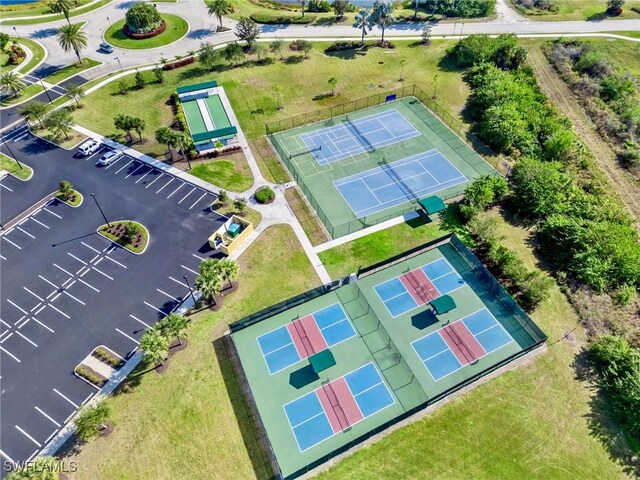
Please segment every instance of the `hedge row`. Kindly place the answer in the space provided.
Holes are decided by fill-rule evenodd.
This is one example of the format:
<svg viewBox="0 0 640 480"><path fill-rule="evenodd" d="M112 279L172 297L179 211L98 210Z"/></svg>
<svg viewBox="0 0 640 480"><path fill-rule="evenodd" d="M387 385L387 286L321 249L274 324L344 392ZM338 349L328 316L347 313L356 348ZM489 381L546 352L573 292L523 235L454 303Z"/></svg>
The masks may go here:
<svg viewBox="0 0 640 480"><path fill-rule="evenodd" d="M171 70L175 69L191 64L195 62L195 58L194 56L190 56L174 62L167 63L162 66L163 70Z"/></svg>
<svg viewBox="0 0 640 480"><path fill-rule="evenodd" d="M309 24L317 20L315 15L296 16L290 16L272 15L268 13L255 13L250 15L250 18L255 22L261 24Z"/></svg>
<svg viewBox="0 0 640 480"><path fill-rule="evenodd" d="M122 29L125 34L130 38L138 40L143 39L154 37L163 33L166 29L166 22L163 18L160 27L150 32L142 33L136 33L130 30L127 24L125 24Z"/></svg>

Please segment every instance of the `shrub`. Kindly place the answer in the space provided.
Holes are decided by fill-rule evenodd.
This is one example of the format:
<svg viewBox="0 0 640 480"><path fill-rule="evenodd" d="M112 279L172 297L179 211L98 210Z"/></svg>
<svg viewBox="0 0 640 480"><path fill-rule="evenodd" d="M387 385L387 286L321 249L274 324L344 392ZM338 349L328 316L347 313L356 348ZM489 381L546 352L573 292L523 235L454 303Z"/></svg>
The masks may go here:
<svg viewBox="0 0 640 480"><path fill-rule="evenodd" d="M116 92L120 94L121 95L125 95L128 93L129 89L129 84L126 79L122 78L124 79L119 80L116 85Z"/></svg>
<svg viewBox="0 0 640 480"><path fill-rule="evenodd" d="M263 204L267 204L272 202L275 198L275 194L272 189L268 186L262 186L256 190L255 194L255 198L258 203Z"/></svg>
<svg viewBox="0 0 640 480"><path fill-rule="evenodd" d="M625 283L618 287L614 293L613 298L615 303L620 306L627 306L634 302L637 298L638 294L637 288L632 285L629 285Z"/></svg>
<svg viewBox="0 0 640 480"><path fill-rule="evenodd" d="M464 219L468 221L478 213L502 201L508 192L508 185L506 180L500 176L487 176L489 175L478 178L466 188L464 198L460 204L460 212Z"/></svg>
<svg viewBox="0 0 640 480"><path fill-rule="evenodd" d="M636 143L628 141L625 144L624 148L618 154L618 159L623 166L633 171L640 169L640 146Z"/></svg>
<svg viewBox="0 0 640 480"><path fill-rule="evenodd" d="M163 70L171 70L179 68L190 64L195 62L195 58L194 56L190 56L174 62L172 62L163 64Z"/></svg>
<svg viewBox="0 0 640 480"><path fill-rule="evenodd" d="M310 0L307 7L307 11L320 12L324 12L322 13L328 12L332 10L332 5L326 0Z"/></svg>
<svg viewBox="0 0 640 480"><path fill-rule="evenodd" d="M363 45L358 41L339 41L332 44L324 50L325 53L329 53L333 52L350 50L359 48Z"/></svg>
<svg viewBox="0 0 640 480"><path fill-rule="evenodd" d="M125 362L121 359L112 354L112 353L101 347L97 347L92 353L92 356L106 363L115 369L119 369L123 366Z"/></svg>
<svg viewBox="0 0 640 480"><path fill-rule="evenodd" d="M315 15L305 15L304 17L298 16L286 16L278 15L267 13L254 13L249 16L255 22L261 24L309 24L315 21L316 17Z"/></svg>
<svg viewBox="0 0 640 480"><path fill-rule="evenodd" d="M631 96L635 93L635 83L632 76L626 74L624 75L610 75L603 79L601 83L601 96L606 101L616 101Z"/></svg>
<svg viewBox="0 0 640 480"><path fill-rule="evenodd" d="M72 185L69 181L63 180L59 185L59 193L65 200L67 199L73 194L74 190Z"/></svg>
<svg viewBox="0 0 640 480"><path fill-rule="evenodd" d="M472 35L459 41L455 46L448 50L448 54L450 54L459 66L468 67L482 63L491 62L503 69L514 69L523 64L526 58L526 49L517 45L517 36L509 34L503 34L495 38L485 35Z"/></svg>
<svg viewBox="0 0 640 480"><path fill-rule="evenodd" d="M82 440L87 440L97 435L99 432L100 427L102 427L107 420L110 414L110 409L104 401L101 401L92 406L85 406L76 417L74 421L76 428L76 433Z"/></svg>
<svg viewBox="0 0 640 480"><path fill-rule="evenodd" d="M5 48L8 43L10 38L9 35L3 32L0 32L0 51L4 51Z"/></svg>
<svg viewBox="0 0 640 480"><path fill-rule="evenodd" d="M137 34L142 33L142 34L151 32L161 27L162 19L155 6L149 2L135 2L127 11L125 17L125 25L130 32Z"/></svg>
<svg viewBox="0 0 640 480"><path fill-rule="evenodd" d="M101 388L106 383L106 379L103 378L82 365L81 365L75 369L76 374L82 377L91 383Z"/></svg>

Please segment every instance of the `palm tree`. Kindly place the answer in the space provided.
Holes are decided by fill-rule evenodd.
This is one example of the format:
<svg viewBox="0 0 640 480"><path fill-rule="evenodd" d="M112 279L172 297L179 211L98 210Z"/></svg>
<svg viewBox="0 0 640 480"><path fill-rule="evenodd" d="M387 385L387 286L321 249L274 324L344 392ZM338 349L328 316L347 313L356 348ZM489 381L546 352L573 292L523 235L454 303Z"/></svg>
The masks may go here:
<svg viewBox="0 0 640 480"><path fill-rule="evenodd" d="M41 127L44 128L44 119L48 110L48 106L41 102L36 100L32 100L20 106L19 113L29 122L39 121Z"/></svg>
<svg viewBox="0 0 640 480"><path fill-rule="evenodd" d="M84 440L87 440L94 436L102 429L106 427L105 423L110 415L110 407L103 401L101 401L92 406L84 406L74 421L76 428L76 434Z"/></svg>
<svg viewBox="0 0 640 480"><path fill-rule="evenodd" d="M78 108L82 107L80 101L84 97L86 93L84 88L80 85L72 83L66 86L67 94L70 98L76 102Z"/></svg>
<svg viewBox="0 0 640 480"><path fill-rule="evenodd" d="M71 24L60 27L57 34L57 39L62 49L66 52L73 50L77 56L80 64L82 60L80 53L81 50L87 47L87 36L81 29L83 24Z"/></svg>
<svg viewBox="0 0 640 480"><path fill-rule="evenodd" d="M49 3L49 7L53 13L62 13L70 26L69 12L78 4L73 0L53 0Z"/></svg>
<svg viewBox="0 0 640 480"><path fill-rule="evenodd" d="M146 123L142 118L136 117L132 117L130 120L130 124L132 129L136 131L136 132L139 136L140 140L141 143L142 141L142 134L143 132L146 128Z"/></svg>
<svg viewBox="0 0 640 480"><path fill-rule="evenodd" d="M361 42L364 46L364 38L367 34L372 28L374 24L373 18L371 10L362 8L359 12L355 17L355 22L353 26L361 30L362 34Z"/></svg>
<svg viewBox="0 0 640 480"><path fill-rule="evenodd" d="M186 330L190 322L188 318L182 315L174 313L171 313L163 319L159 325L160 330L169 338L177 338L179 342L179 345L182 345L182 339L187 337Z"/></svg>
<svg viewBox="0 0 640 480"><path fill-rule="evenodd" d="M220 260L212 258L206 258L200 263L199 268L199 275L205 275L209 274L212 275L220 275Z"/></svg>
<svg viewBox="0 0 640 480"><path fill-rule="evenodd" d="M218 263L220 275L223 279L229 282L229 288L233 287L232 286L232 280L236 278L238 274L239 268L238 264L234 260L230 258L225 258Z"/></svg>
<svg viewBox="0 0 640 480"><path fill-rule="evenodd" d="M67 140L69 137L68 132L70 131L74 124L71 114L67 108L63 108L52 111L44 120L44 126L52 132L55 137L59 137L62 133Z"/></svg>
<svg viewBox="0 0 640 480"><path fill-rule="evenodd" d="M189 139L185 133L180 131L172 131L173 139L173 143L174 147L178 149L184 161L186 157L185 149L189 146Z"/></svg>
<svg viewBox="0 0 640 480"><path fill-rule="evenodd" d="M161 127L160 129L156 130L155 134L155 138L158 143L166 145L170 154L172 161L173 159L173 152L172 148L175 147L176 140L176 136L174 134L173 130L167 127Z"/></svg>
<svg viewBox="0 0 640 480"><path fill-rule="evenodd" d="M11 96L17 96L26 86L17 73L13 72L5 72L0 77L0 88L8 90Z"/></svg>
<svg viewBox="0 0 640 480"><path fill-rule="evenodd" d="M218 272L208 271L200 274L195 281L195 286L202 294L206 298L212 299L215 306L216 304L215 297L219 294L222 288L221 280Z"/></svg>
<svg viewBox="0 0 640 480"><path fill-rule="evenodd" d="M162 366L168 355L169 347L169 341L166 335L156 326L155 326L148 329L140 339L140 347L144 355L145 359Z"/></svg>
<svg viewBox="0 0 640 480"><path fill-rule="evenodd" d="M282 53L282 51L284 47L284 41L280 39L276 39L272 41L271 41L269 45L269 49L271 53L278 54L281 60L283 58Z"/></svg>
<svg viewBox="0 0 640 480"><path fill-rule="evenodd" d="M392 24L395 20L393 14L393 5L388 1L383 1L379 2L377 0L374 4L373 15L373 20L376 25L382 30L381 44L384 44L384 35L386 27Z"/></svg>
<svg viewBox="0 0 640 480"><path fill-rule="evenodd" d="M233 8L231 2L228 0L213 0L207 4L209 16L214 15L218 18L221 27L223 26L222 21L222 17L229 14L233 12Z"/></svg>

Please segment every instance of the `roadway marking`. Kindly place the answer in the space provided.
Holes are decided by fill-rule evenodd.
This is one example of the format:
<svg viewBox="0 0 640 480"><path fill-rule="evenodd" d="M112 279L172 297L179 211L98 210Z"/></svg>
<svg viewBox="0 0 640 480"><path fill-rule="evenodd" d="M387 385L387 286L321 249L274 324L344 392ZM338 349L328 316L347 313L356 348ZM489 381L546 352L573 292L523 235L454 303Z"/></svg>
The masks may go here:
<svg viewBox="0 0 640 480"><path fill-rule="evenodd" d="M53 424L60 428L62 426L50 416L37 406L34 406L34 408L46 418L50 420Z"/></svg>
<svg viewBox="0 0 640 480"><path fill-rule="evenodd" d="M52 304L48 305L55 310L57 311L68 319L70 319L70 317L65 313L60 310Z"/></svg>
<svg viewBox="0 0 640 480"><path fill-rule="evenodd" d="M5 320L0 319L0 323L4 324L6 327L11 328L11 325L10 325L4 321Z"/></svg>
<svg viewBox="0 0 640 480"><path fill-rule="evenodd" d="M24 233L33 239L36 239L36 237L20 227L21 226L16 226L16 228Z"/></svg>
<svg viewBox="0 0 640 480"><path fill-rule="evenodd" d="M83 306L86 305L85 302L82 301L77 298L69 293L65 290L64 289L63 293L75 300L79 303L83 305Z"/></svg>
<svg viewBox="0 0 640 480"><path fill-rule="evenodd" d="M92 266L92 269L96 271L106 277L111 280L114 280L113 277L110 276L98 269L94 266Z"/></svg>
<svg viewBox="0 0 640 480"><path fill-rule="evenodd" d="M137 171L145 165L143 164L142 164L139 166L125 177L125 179L129 178L131 176Z"/></svg>
<svg viewBox="0 0 640 480"><path fill-rule="evenodd" d="M185 183L183 182L170 194L166 198L168 199L176 193Z"/></svg>
<svg viewBox="0 0 640 480"><path fill-rule="evenodd" d="M32 317L32 319L43 327L48 330L52 333L55 333L55 331L37 319L38 318Z"/></svg>
<svg viewBox="0 0 640 480"><path fill-rule="evenodd" d="M67 254L78 261L84 265L88 265L88 263L81 259L69 252L67 252Z"/></svg>
<svg viewBox="0 0 640 480"><path fill-rule="evenodd" d="M99 293L100 293L100 290L99 290L88 283L80 278L78 278L78 281L84 284L95 291Z"/></svg>
<svg viewBox="0 0 640 480"><path fill-rule="evenodd" d="M18 326L17 328L19 329L23 327L23 326L27 324L30 319L27 317L23 316L21 319L16 322L15 321L15 326ZM19 323L23 321L24 319L25 321L19 326L18 325ZM26 317L26 321L25 319Z"/></svg>
<svg viewBox="0 0 640 480"><path fill-rule="evenodd" d="M134 183L136 184L142 180L150 173L154 172L156 170L152 168L151 170L146 173L140 178L136 181Z"/></svg>
<svg viewBox="0 0 640 480"><path fill-rule="evenodd" d="M35 315L39 314L45 307L46 309L46 305L42 305L38 310L33 313ZM52 292L52 293L56 293L54 292L56 291ZM51 296L51 295L52 294L48 295Z"/></svg>
<svg viewBox="0 0 640 480"><path fill-rule="evenodd" d="M105 170L109 169L111 167L119 162L119 161L123 159L130 158L124 155L122 156L111 163L105 167ZM99 163L96 163L96 167L98 164Z"/></svg>
<svg viewBox="0 0 640 480"><path fill-rule="evenodd" d="M114 259L110 258L109 256L105 256L106 259L111 261L117 264L123 268L126 269L127 267L123 264L119 262Z"/></svg>
<svg viewBox="0 0 640 480"><path fill-rule="evenodd" d="M11 332L8 336L0 341L0 343L3 343L13 335L13 332ZM6 331L5 332L6 334Z"/></svg>
<svg viewBox="0 0 640 480"><path fill-rule="evenodd" d="M11 300L7 298L7 302L8 302L18 309L26 315L29 315L29 313L24 310Z"/></svg>
<svg viewBox="0 0 640 480"><path fill-rule="evenodd" d="M2 187L10 191L11 192L13 192L13 190L5 185L1 183L0 182L0 187Z"/></svg>
<svg viewBox="0 0 640 480"><path fill-rule="evenodd" d="M170 279L175 282L183 286L183 287L188 288L188 285L170 276L169 275L169 279Z"/></svg>
<svg viewBox="0 0 640 480"><path fill-rule="evenodd" d="M63 218L59 215L51 211L45 207L43 207L43 210L46 211L51 214L55 216L60 219L62 219Z"/></svg>
<svg viewBox="0 0 640 480"><path fill-rule="evenodd" d="M161 293L168 297L169 298L177 302L180 302L181 300L165 292L164 291L157 288L156 290Z"/></svg>
<svg viewBox="0 0 640 480"><path fill-rule="evenodd" d="M144 303L148 306L157 311L163 315L166 315L166 313L154 306L145 301L142 303Z"/></svg>
<svg viewBox="0 0 640 480"><path fill-rule="evenodd" d="M168 182L162 187L158 190L157 191L156 193L158 193L171 183L174 179L172 176L169 181L170 182Z"/></svg>
<svg viewBox="0 0 640 480"><path fill-rule="evenodd" d="M20 359L18 358L3 347L0 344L0 351L2 351L11 357L19 363L21 363ZM5 337L8 338L10 337Z"/></svg>
<svg viewBox="0 0 640 480"><path fill-rule="evenodd" d="M135 315L130 314L130 317L137 321L146 327L150 328L150 325L149 325L143 321L134 316Z"/></svg>
<svg viewBox="0 0 640 480"><path fill-rule="evenodd" d="M14 332L25 340L32 344L33 346L37 348L38 346L37 344L24 335L18 331Z"/></svg>
<svg viewBox="0 0 640 480"><path fill-rule="evenodd" d="M165 173L162 173L161 175L156 178L145 187L145 188L149 188L154 183L161 178L163 178L165 175Z"/></svg>
<svg viewBox="0 0 640 480"><path fill-rule="evenodd" d="M21 247L12 241L8 239L6 235L0 237L5 240L11 244L13 245L20 250L22 249Z"/></svg>
<svg viewBox="0 0 640 480"><path fill-rule="evenodd" d="M123 170L125 168L135 160L131 159L130 161L114 173L117 175L121 170Z"/></svg>
<svg viewBox="0 0 640 480"><path fill-rule="evenodd" d="M87 161L92 158L101 153L102 151L106 150L108 151L104 153L106 153L109 151L108 149L101 147L94 153L90 155L85 158L85 161Z"/></svg>
<svg viewBox="0 0 640 480"><path fill-rule="evenodd" d="M13 464L16 464L16 462L4 452L1 449L0 451L0 455L1 455L5 458L10 462Z"/></svg>
<svg viewBox="0 0 640 480"><path fill-rule="evenodd" d="M58 431L58 429L57 429L48 437L47 438L44 443L45 443L45 445L55 436ZM37 450L36 451L37 453Z"/></svg>
<svg viewBox="0 0 640 480"><path fill-rule="evenodd" d="M181 267L197 275L199 275L199 272L193 270L183 265L181 265Z"/></svg>
<svg viewBox="0 0 640 480"><path fill-rule="evenodd" d="M202 196L197 199L190 207L189 210L193 208L201 199L207 195L207 192L204 192Z"/></svg>
<svg viewBox="0 0 640 480"><path fill-rule="evenodd" d="M77 409L79 406L55 388L53 388L53 391L56 393L73 406Z"/></svg>
<svg viewBox="0 0 640 480"><path fill-rule="evenodd" d="M71 277L73 277L73 274L72 274L61 267L54 263L53 262L53 266L57 267L59 269Z"/></svg>
<svg viewBox="0 0 640 480"><path fill-rule="evenodd" d="M59 287L52 282L47 279L41 275L37 275L40 276L38 277L45 281L51 285L55 288L58 289Z"/></svg>
<svg viewBox="0 0 640 480"><path fill-rule="evenodd" d="M139 345L139 342L135 339L127 334L121 331L120 329L116 328L115 330L124 336L131 340L138 345Z"/></svg>
<svg viewBox="0 0 640 480"><path fill-rule="evenodd" d="M89 245L81 240L81 244L82 244L88 248L99 254L101 253L101 252L90 245Z"/></svg>
<svg viewBox="0 0 640 480"><path fill-rule="evenodd" d="M44 302L44 299L39 296L30 290L26 287L23 286L23 289L34 296L35 297L42 302Z"/></svg>
<svg viewBox="0 0 640 480"><path fill-rule="evenodd" d="M43 223L38 220L32 216L32 217L29 218L34 221L44 227L48 229L50 228L50 227Z"/></svg>
<svg viewBox="0 0 640 480"><path fill-rule="evenodd" d="M30 440L39 447L41 448L43 446L38 442L31 436L21 428L17 425L15 425L15 428L19 431Z"/></svg>
<svg viewBox="0 0 640 480"><path fill-rule="evenodd" d="M203 259L204 261L204 257L202 257L192 253L192 256L202 261Z"/></svg>
<svg viewBox="0 0 640 480"><path fill-rule="evenodd" d="M179 204L189 196L192 192L196 190L196 187L192 187L194 188L182 198L178 203Z"/></svg>

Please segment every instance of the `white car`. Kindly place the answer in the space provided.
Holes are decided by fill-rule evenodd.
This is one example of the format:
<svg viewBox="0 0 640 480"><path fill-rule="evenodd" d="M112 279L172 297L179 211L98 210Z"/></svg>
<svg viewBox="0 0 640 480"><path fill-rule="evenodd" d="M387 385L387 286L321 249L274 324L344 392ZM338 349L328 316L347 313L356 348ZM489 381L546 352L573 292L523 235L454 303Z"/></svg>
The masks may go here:
<svg viewBox="0 0 640 480"><path fill-rule="evenodd" d="M101 146L101 142L94 139L90 139L86 141L79 147L78 154L82 156L87 156L92 154L98 151Z"/></svg>
<svg viewBox="0 0 640 480"><path fill-rule="evenodd" d="M121 151L113 151L113 150L104 154L97 162L99 165L106 166L121 158L122 158L123 154Z"/></svg>

